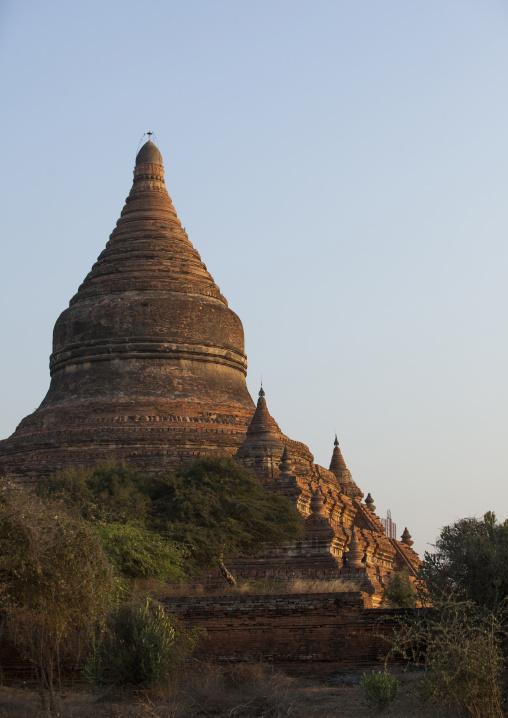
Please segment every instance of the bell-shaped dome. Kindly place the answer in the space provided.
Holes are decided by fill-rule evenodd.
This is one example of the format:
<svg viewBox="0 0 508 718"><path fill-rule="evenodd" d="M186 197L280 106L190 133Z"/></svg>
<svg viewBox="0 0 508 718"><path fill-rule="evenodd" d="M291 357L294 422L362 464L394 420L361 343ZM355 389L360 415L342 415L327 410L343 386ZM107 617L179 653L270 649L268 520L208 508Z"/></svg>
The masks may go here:
<svg viewBox="0 0 508 718"><path fill-rule="evenodd" d="M10 457L6 458L0 441L0 473L47 474L68 463L91 463L108 458L131 460L151 470L204 453L220 451L233 454L244 438L255 407L245 384L246 367L242 322L230 308L182 226L165 186L162 156L155 144L148 140L137 154L132 188L107 245L55 325L50 363L51 386L39 409L23 421L8 442Z"/></svg>
<svg viewBox="0 0 508 718"><path fill-rule="evenodd" d="M151 141L147 141L141 148L138 153L136 157L136 165L147 164L157 164L162 166L163 164L162 156L157 146Z"/></svg>

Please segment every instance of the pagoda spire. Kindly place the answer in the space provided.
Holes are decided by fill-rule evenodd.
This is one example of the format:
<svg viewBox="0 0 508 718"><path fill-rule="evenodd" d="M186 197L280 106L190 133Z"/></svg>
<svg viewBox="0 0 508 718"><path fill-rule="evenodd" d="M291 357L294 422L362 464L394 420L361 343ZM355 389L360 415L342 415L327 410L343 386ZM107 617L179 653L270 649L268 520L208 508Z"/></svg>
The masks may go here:
<svg viewBox="0 0 508 718"><path fill-rule="evenodd" d="M289 458L287 450L287 446L284 446L283 455L282 453L281 461L279 465L280 476L280 480L286 479L292 475L292 464Z"/></svg>
<svg viewBox="0 0 508 718"><path fill-rule="evenodd" d="M352 531L348 547L348 551L346 555L348 562L348 568L364 568L363 560L364 552L363 546L358 538L354 525Z"/></svg>
<svg viewBox="0 0 508 718"><path fill-rule="evenodd" d="M261 384L258 396L257 406L247 431L247 435L258 434L271 434L279 436L281 433L280 429L276 422L271 415L268 409L265 397L265 392Z"/></svg>
<svg viewBox="0 0 508 718"><path fill-rule="evenodd" d="M370 491L365 499L365 503L368 509L372 512L374 512L376 508L374 504L374 500L370 493Z"/></svg>
<svg viewBox="0 0 508 718"><path fill-rule="evenodd" d="M329 468L341 482L342 483L349 483L351 480L351 475L348 470L340 449L337 436L335 434L334 447Z"/></svg>
<svg viewBox="0 0 508 718"><path fill-rule="evenodd" d="M413 543L411 535L409 532L407 527L405 527L404 531L401 537L403 543L410 547L412 546L414 542Z"/></svg>
<svg viewBox="0 0 508 718"><path fill-rule="evenodd" d="M274 467L278 467L281 462L286 438L282 433L278 425L269 412L265 397L265 391L261 385L255 411L247 429L247 435L244 441L237 451L236 458L246 466L252 469L261 477L273 479Z"/></svg>
<svg viewBox="0 0 508 718"><path fill-rule="evenodd" d="M313 493L310 503L310 507L311 513L321 516L325 516L325 497L321 488L322 487L317 486Z"/></svg>

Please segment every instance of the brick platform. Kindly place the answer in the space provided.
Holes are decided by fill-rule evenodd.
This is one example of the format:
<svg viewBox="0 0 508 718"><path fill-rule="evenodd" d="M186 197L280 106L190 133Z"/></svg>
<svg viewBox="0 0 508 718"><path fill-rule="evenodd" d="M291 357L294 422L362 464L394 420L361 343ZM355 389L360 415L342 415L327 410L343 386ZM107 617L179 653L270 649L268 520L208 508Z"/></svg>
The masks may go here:
<svg viewBox="0 0 508 718"><path fill-rule="evenodd" d="M396 609L372 609L370 596L359 592L336 594L279 594L168 598L162 602L167 610L178 617L185 627L200 627L206 629L207 637L201 641L195 655L199 659L225 661L268 661L276 663L307 662L330 662L343 667L370 663L385 659L388 644L383 635L390 636L396 621L403 611Z"/></svg>

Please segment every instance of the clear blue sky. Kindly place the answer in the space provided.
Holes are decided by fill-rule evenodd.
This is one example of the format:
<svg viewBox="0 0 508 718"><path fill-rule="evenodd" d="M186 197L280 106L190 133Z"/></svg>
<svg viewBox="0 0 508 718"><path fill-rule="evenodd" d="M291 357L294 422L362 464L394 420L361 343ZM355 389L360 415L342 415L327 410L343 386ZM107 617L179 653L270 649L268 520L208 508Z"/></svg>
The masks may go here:
<svg viewBox="0 0 508 718"><path fill-rule="evenodd" d="M318 463L328 466L336 429L346 461L361 489L372 493L381 516L390 508L400 534L407 524L420 552L433 542L440 527L460 517L495 510L501 518L508 516L507 239L508 215L508 6L505 0L385 0L155 1L144 6L130 1L4 0L0 7L2 202L0 402L0 438L9 436L24 416L40 404L49 384L48 362L53 325L106 243L129 191L136 148L144 131L155 130L165 162L168 189L188 234L244 325L251 391L255 397L262 373L270 410L286 435L308 444Z"/></svg>

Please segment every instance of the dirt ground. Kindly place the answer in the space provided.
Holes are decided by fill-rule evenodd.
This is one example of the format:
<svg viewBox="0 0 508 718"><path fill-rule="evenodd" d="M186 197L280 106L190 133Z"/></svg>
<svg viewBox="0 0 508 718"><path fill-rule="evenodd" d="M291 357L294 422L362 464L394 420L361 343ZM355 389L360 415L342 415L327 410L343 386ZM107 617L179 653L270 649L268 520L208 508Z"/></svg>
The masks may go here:
<svg viewBox="0 0 508 718"><path fill-rule="evenodd" d="M262 664L245 664L228 668L210 665L194 667L169 683L149 692L107 691L100 695L94 694L85 686L64 690L58 695L54 715L60 718L376 718L380 713L368 706L359 684L363 671L328 673L324 675L291 676ZM382 713L387 718L452 718L460 714L452 709L434 706L421 707L414 698L420 674L394 667L390 670L401 682L400 692L393 704ZM41 718L48 715L39 708L39 699L34 685L19 684L0 687L0 718Z"/></svg>

